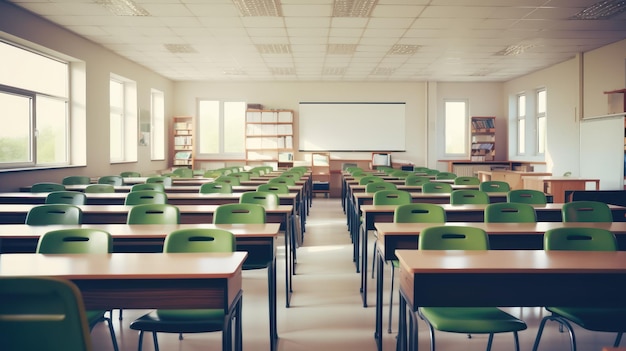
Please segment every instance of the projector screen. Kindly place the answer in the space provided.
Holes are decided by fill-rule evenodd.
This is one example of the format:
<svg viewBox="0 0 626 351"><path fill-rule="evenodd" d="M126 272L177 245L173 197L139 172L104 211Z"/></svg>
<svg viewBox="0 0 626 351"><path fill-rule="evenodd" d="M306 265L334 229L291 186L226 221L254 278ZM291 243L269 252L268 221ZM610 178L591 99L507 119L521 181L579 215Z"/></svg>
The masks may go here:
<svg viewBox="0 0 626 351"><path fill-rule="evenodd" d="M362 152L385 151L405 151L405 102L299 102L299 151L307 152L311 151L344 152L355 151Z"/></svg>

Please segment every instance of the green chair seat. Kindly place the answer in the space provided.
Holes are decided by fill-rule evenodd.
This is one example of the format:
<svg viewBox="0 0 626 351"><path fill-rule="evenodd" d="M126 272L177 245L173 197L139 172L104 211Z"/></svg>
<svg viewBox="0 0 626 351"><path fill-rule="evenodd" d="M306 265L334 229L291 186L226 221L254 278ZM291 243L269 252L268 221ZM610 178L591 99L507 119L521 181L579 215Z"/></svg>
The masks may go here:
<svg viewBox="0 0 626 351"><path fill-rule="evenodd" d="M561 316L585 329L592 331L621 333L626 331L626 308L588 308L556 307L546 307L546 310L554 314Z"/></svg>
<svg viewBox="0 0 626 351"><path fill-rule="evenodd" d="M422 307L420 312L429 322L436 329L440 331L467 334L479 334L500 333L525 330L527 326L523 321L497 308L487 307L483 308L479 307Z"/></svg>

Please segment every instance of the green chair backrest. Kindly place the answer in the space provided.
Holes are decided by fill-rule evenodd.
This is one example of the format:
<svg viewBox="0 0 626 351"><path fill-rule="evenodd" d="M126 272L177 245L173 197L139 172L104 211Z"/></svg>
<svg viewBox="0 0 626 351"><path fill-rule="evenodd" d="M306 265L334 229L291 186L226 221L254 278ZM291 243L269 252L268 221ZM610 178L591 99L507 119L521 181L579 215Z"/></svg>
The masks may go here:
<svg viewBox="0 0 626 351"><path fill-rule="evenodd" d="M418 173L426 173L429 169L428 167L422 166L414 166L413 171L413 172Z"/></svg>
<svg viewBox="0 0 626 351"><path fill-rule="evenodd" d="M308 171L308 167L304 166L296 166L289 169L290 172L297 172L301 174L303 174L307 172Z"/></svg>
<svg viewBox="0 0 626 351"><path fill-rule="evenodd" d="M51 225L60 224L75 225L82 224L82 210L78 207L74 205L64 204L46 204L32 207L27 214L25 224L30 225Z"/></svg>
<svg viewBox="0 0 626 351"><path fill-rule="evenodd" d="M88 323L81 292L70 280L48 277L12 277L8 278L0 278L0 336L3 350L38 351L43 350L84 351L92 350L92 342Z"/></svg>
<svg viewBox="0 0 626 351"><path fill-rule="evenodd" d="M608 230L599 228L571 227L564 227L547 230L544 234L544 250L566 250L589 251L615 251L619 248L614 234Z"/></svg>
<svg viewBox="0 0 626 351"><path fill-rule="evenodd" d="M127 177L141 177L141 173L140 172L132 171L125 171L120 173L120 176L124 178Z"/></svg>
<svg viewBox="0 0 626 351"><path fill-rule="evenodd" d="M299 180L302 176L304 174L296 171L288 171L280 174L280 177L291 178L295 179L293 180Z"/></svg>
<svg viewBox="0 0 626 351"><path fill-rule="evenodd" d="M140 184L136 184L131 187L131 192L148 190L155 191L165 192L165 186L161 183L142 183Z"/></svg>
<svg viewBox="0 0 626 351"><path fill-rule="evenodd" d="M436 175L436 179L439 180L449 180L457 178L457 176L455 173L449 172L438 172Z"/></svg>
<svg viewBox="0 0 626 351"><path fill-rule="evenodd" d="M165 192L156 191L152 190L142 190L136 191L129 192L126 196L124 205L130 205L153 204L167 204L167 196Z"/></svg>
<svg viewBox="0 0 626 351"><path fill-rule="evenodd" d="M424 183L422 186L422 192L425 193L451 193L453 189L451 185L446 183L432 182L427 182L429 183Z"/></svg>
<svg viewBox="0 0 626 351"><path fill-rule="evenodd" d="M38 182L40 183L36 183L31 186L31 192L37 193L40 192L45 192L62 191L66 190L65 186L63 184L47 182Z"/></svg>
<svg viewBox="0 0 626 351"><path fill-rule="evenodd" d="M234 177L239 178L240 182L243 181L249 181L250 179L250 173L246 172L237 172L229 174L229 177Z"/></svg>
<svg viewBox="0 0 626 351"><path fill-rule="evenodd" d="M484 222L489 223L529 223L536 222L536 215L534 207L532 205L524 203L513 203L503 202L501 203L494 203L486 206L484 216Z"/></svg>
<svg viewBox="0 0 626 351"><path fill-rule="evenodd" d="M375 182L369 183L365 185L365 192L368 193L374 193L381 190L397 190L397 186L393 183L382 181L384 182Z"/></svg>
<svg viewBox="0 0 626 351"><path fill-rule="evenodd" d="M489 204L490 200L487 193L479 190L471 189L465 190L452 190L450 197L450 204L454 205L471 204Z"/></svg>
<svg viewBox="0 0 626 351"><path fill-rule="evenodd" d="M57 192L52 192L47 195L45 201L46 204L60 204L83 205L86 203L86 196L83 192L73 191L55 191Z"/></svg>
<svg viewBox="0 0 626 351"><path fill-rule="evenodd" d="M397 206L394 212L394 222L399 223L445 223L446 219L446 212L440 205L428 203L411 203Z"/></svg>
<svg viewBox="0 0 626 351"><path fill-rule="evenodd" d="M271 192L253 191L249 191L251 192L246 192L242 193L240 199L240 203L259 204L267 208L274 208L278 206L280 202L279 198L277 193Z"/></svg>
<svg viewBox="0 0 626 351"><path fill-rule="evenodd" d="M410 175L411 175L411 172L408 171L396 170L391 173L390 172L390 176L402 179L404 179Z"/></svg>
<svg viewBox="0 0 626 351"><path fill-rule="evenodd" d="M214 182L205 183L200 186L199 193L232 193L232 184L228 183L216 181Z"/></svg>
<svg viewBox="0 0 626 351"><path fill-rule="evenodd" d="M64 253L71 254L94 253L99 253L103 254L112 252L113 242L112 236L104 230L88 228L74 228L70 229L65 229L55 230L47 232L39 238L36 252L44 254L60 254Z"/></svg>
<svg viewBox="0 0 626 351"><path fill-rule="evenodd" d="M228 183L232 186L238 186L242 183L241 182L240 178L229 175L227 176L223 175L218 177L214 180L217 182Z"/></svg>
<svg viewBox="0 0 626 351"><path fill-rule="evenodd" d="M262 205L247 203L238 203L236 204L224 204L218 206L213 216L213 224L260 224L265 223L265 209Z"/></svg>
<svg viewBox="0 0 626 351"><path fill-rule="evenodd" d="M183 167L172 170L174 171L172 172L180 177L183 178L193 178L193 170L189 168Z"/></svg>
<svg viewBox="0 0 626 351"><path fill-rule="evenodd" d="M180 213L178 207L167 204L141 204L130 207L127 218L127 224L180 224Z"/></svg>
<svg viewBox="0 0 626 351"><path fill-rule="evenodd" d="M532 204L546 204L547 200L546 195L542 192L537 190L527 189L516 189L508 192L507 195L507 202L514 202Z"/></svg>
<svg viewBox="0 0 626 351"><path fill-rule="evenodd" d="M163 184L164 187L171 187L173 182L171 177L163 176L152 176L154 177L149 177L146 179L146 183L152 183Z"/></svg>
<svg viewBox="0 0 626 351"><path fill-rule="evenodd" d="M486 182L481 182L479 185L479 190L487 192L509 192L510 190L510 186L507 182L501 181L484 181Z"/></svg>
<svg viewBox="0 0 626 351"><path fill-rule="evenodd" d="M296 182L295 183L295 179L291 178L283 177L276 177L268 180L268 184L276 184L274 183L280 184L284 184L288 186L295 186Z"/></svg>
<svg viewBox="0 0 626 351"><path fill-rule="evenodd" d="M224 171L222 170L208 170L203 173L203 177L206 178L216 178L222 175L224 175Z"/></svg>
<svg viewBox="0 0 626 351"><path fill-rule="evenodd" d="M402 190L381 190L374 193L373 198L373 205L396 205L407 204L412 202L412 197L410 192Z"/></svg>
<svg viewBox="0 0 626 351"><path fill-rule="evenodd" d="M109 184L115 186L119 186L123 185L123 178L120 176L116 175L112 175L110 176L103 176L98 179L98 184Z"/></svg>
<svg viewBox="0 0 626 351"><path fill-rule="evenodd" d="M486 232L482 229L474 227L462 226L434 226L423 229L419 235L418 246L419 250L489 250L489 241Z"/></svg>
<svg viewBox="0 0 626 351"><path fill-rule="evenodd" d="M479 178L475 177L467 176L461 176L454 178L454 184L457 185L478 185L481 183L480 182Z"/></svg>
<svg viewBox="0 0 626 351"><path fill-rule="evenodd" d="M266 192L271 192L279 194L288 194L289 192L289 186L285 184L277 183L268 183L264 184L260 184L257 188L257 191Z"/></svg>
<svg viewBox="0 0 626 351"><path fill-rule="evenodd" d="M366 175L368 176L364 176L359 179L359 185L365 185L374 182L384 182L383 178L376 176L370 175Z"/></svg>
<svg viewBox="0 0 626 351"><path fill-rule="evenodd" d="M115 189L113 185L107 184L90 184L85 187L84 192L87 193L114 193Z"/></svg>
<svg viewBox="0 0 626 351"><path fill-rule="evenodd" d="M84 185L92 183L90 177L84 176L68 176L62 179L62 184L65 185Z"/></svg>
<svg viewBox="0 0 626 351"><path fill-rule="evenodd" d="M235 236L230 232L225 230L214 228L194 228L192 229L182 229L174 231L168 234L165 239L163 248L163 252L173 253L196 252L204 252L209 253L224 252L222 253L235 252L236 248Z"/></svg>
<svg viewBox="0 0 626 351"><path fill-rule="evenodd" d="M428 176L435 176L440 173L440 171L435 169L427 169L423 171L424 174Z"/></svg>
<svg viewBox="0 0 626 351"><path fill-rule="evenodd" d="M354 172L361 171L363 171L363 169L359 167L353 166L345 168L347 169L345 170L352 175L354 175Z"/></svg>
<svg viewBox="0 0 626 351"><path fill-rule="evenodd" d="M564 203L562 207L562 218L564 222L612 222L613 218L612 213L609 207L606 203L595 201L574 201L572 202Z"/></svg>
<svg viewBox="0 0 626 351"><path fill-rule="evenodd" d="M409 186L413 186L418 185L420 186L426 183L430 182L430 178L425 176L410 175L405 178L405 185Z"/></svg>

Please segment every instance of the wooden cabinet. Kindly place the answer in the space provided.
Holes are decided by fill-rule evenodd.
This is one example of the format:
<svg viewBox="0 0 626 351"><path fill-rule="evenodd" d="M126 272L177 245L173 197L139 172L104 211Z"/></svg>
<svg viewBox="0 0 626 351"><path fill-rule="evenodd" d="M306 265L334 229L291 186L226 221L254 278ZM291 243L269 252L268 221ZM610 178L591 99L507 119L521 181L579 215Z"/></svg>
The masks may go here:
<svg viewBox="0 0 626 351"><path fill-rule="evenodd" d="M313 193L321 193L328 197L330 190L330 153L312 153L311 157L312 161L311 166L311 172L313 184Z"/></svg>
<svg viewBox="0 0 626 351"><path fill-rule="evenodd" d="M186 167L193 168L194 164L194 140L193 117L189 116L178 116L172 118L170 155L171 161L171 166L176 167Z"/></svg>
<svg viewBox="0 0 626 351"><path fill-rule="evenodd" d="M294 152L293 123L293 111L289 110L247 110L246 115L246 159L248 164L269 164L280 168L293 166Z"/></svg>
<svg viewBox="0 0 626 351"><path fill-rule="evenodd" d="M495 133L495 117L471 117L471 161L490 161L494 160L496 154Z"/></svg>

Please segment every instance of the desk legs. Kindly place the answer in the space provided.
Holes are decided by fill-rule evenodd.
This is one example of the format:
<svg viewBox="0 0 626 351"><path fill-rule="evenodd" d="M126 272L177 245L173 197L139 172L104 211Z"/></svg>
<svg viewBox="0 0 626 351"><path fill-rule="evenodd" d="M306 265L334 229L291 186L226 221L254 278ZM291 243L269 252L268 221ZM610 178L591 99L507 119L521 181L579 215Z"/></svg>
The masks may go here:
<svg viewBox="0 0 626 351"><path fill-rule="evenodd" d="M397 342L396 347L396 351L406 351L408 345L408 349L413 351L418 351L418 329L417 312L412 309L415 307L407 303L407 299L402 289L399 289L399 317ZM408 327L407 324L407 308L409 310Z"/></svg>
<svg viewBox="0 0 626 351"><path fill-rule="evenodd" d="M276 280L276 259L274 258L268 267L268 289L269 311L270 323L269 327L270 341L270 351L276 351L277 349L278 336L277 329L277 297Z"/></svg>
<svg viewBox="0 0 626 351"><path fill-rule="evenodd" d="M384 260L381 254L375 251L376 269L376 313L375 332L374 336L376 340L377 348L378 351L382 351L382 316L383 304L384 266Z"/></svg>
<svg viewBox="0 0 626 351"><path fill-rule="evenodd" d="M368 278L367 276L368 252L367 254L368 246L368 235L367 224L364 222L361 227L359 236L361 236L360 242L361 254L361 259L360 257L361 265L360 273L361 275L361 292L363 303L363 307L367 307L367 282ZM359 272L359 270L356 271Z"/></svg>

